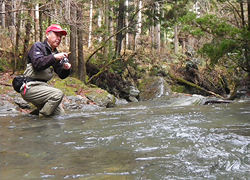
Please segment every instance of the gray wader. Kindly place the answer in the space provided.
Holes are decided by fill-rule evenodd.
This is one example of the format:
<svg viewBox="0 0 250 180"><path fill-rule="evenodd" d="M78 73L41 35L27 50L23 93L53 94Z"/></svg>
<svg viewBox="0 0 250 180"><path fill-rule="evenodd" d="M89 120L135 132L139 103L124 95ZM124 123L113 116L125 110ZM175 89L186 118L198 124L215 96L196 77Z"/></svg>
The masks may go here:
<svg viewBox="0 0 250 180"><path fill-rule="evenodd" d="M26 92L24 95L24 89L22 86L21 90L21 94L24 100L31 103L35 105L39 111L40 114L44 116L48 116L59 115L63 114L64 112L63 108L61 106L61 102L63 98L63 92L59 89L54 88L49 86L46 82L42 82L45 81L49 81L53 76L53 70L52 68L48 68L44 70L40 71L35 71L31 63L29 63L24 73L24 77L30 78L35 80L26 83ZM41 81L38 81L34 79L37 79L41 79Z"/></svg>
<svg viewBox="0 0 250 180"><path fill-rule="evenodd" d="M31 103L36 106L39 111L39 113L45 116L57 115L61 115L65 112L64 111L61 105L61 102L63 98L63 92L59 89L58 89L51 87L46 83L44 82L35 81L31 82L27 82L27 88L25 96L23 93L23 89L21 90L21 94L24 100Z"/></svg>

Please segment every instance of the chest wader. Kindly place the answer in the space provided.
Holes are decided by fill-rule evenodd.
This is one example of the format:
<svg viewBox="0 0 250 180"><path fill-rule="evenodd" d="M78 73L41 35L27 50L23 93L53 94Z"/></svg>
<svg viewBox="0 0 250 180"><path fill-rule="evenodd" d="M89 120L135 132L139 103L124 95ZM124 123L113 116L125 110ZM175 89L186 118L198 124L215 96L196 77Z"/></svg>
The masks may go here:
<svg viewBox="0 0 250 180"><path fill-rule="evenodd" d="M35 105L39 111L39 113L45 116L56 115L60 115L64 113L64 111L62 107L61 106L61 102L63 98L63 92L60 90L49 86L47 83L43 82L36 81L32 81L27 83L28 88L25 94L23 94L23 90L21 90L21 94L24 100L25 100Z"/></svg>
<svg viewBox="0 0 250 180"><path fill-rule="evenodd" d="M63 108L61 106L61 102L63 98L63 92L60 90L56 88L50 87L46 82L50 80L53 76L53 70L52 68L48 68L42 71L36 71L33 67L31 63L29 63L24 73L24 76L29 78L29 80L26 84L26 89L22 88L21 89L21 94L24 100L31 103L36 107L40 114L44 116L59 115L63 114L64 112Z"/></svg>

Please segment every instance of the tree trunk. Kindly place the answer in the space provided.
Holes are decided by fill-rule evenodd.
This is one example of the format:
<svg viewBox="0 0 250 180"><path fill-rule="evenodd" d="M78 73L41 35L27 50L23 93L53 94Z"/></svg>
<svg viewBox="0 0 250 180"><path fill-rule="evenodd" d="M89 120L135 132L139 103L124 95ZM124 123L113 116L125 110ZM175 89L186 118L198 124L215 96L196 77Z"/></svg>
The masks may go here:
<svg viewBox="0 0 250 180"><path fill-rule="evenodd" d="M241 18L242 26L244 27L245 26L244 13L244 8L242 0L240 3L240 10Z"/></svg>
<svg viewBox="0 0 250 180"><path fill-rule="evenodd" d="M177 54L178 52L178 42L179 44L178 35L178 27L176 24L174 27L174 53ZM175 4L177 7L177 0L175 0ZM177 19L176 15L175 14L175 19Z"/></svg>
<svg viewBox="0 0 250 180"><path fill-rule="evenodd" d="M84 59L83 48L83 30L81 26L81 23L79 23L78 26L77 32L78 48L78 72L77 72L79 79L85 83L86 83L86 67ZM77 14L78 19L77 22L81 22L82 22L83 18L83 13L82 15L81 7L80 9L78 5Z"/></svg>
<svg viewBox="0 0 250 180"><path fill-rule="evenodd" d="M70 5L70 1L72 0L66 0L65 5L65 11L64 18L66 21L70 21L70 12L71 14Z"/></svg>
<svg viewBox="0 0 250 180"><path fill-rule="evenodd" d="M250 61L249 48L246 48L245 50L246 56L246 60L247 60L246 64L248 72L250 72ZM248 30L250 33L250 23L249 25L250 21L250 1L247 1L247 7L248 13L247 11L248 19Z"/></svg>
<svg viewBox="0 0 250 180"><path fill-rule="evenodd" d="M35 7L35 12L34 13L35 17L34 15L35 21L35 29L34 27L35 31L35 42L38 41L39 37L39 32L38 34L39 28L39 4L36 4Z"/></svg>
<svg viewBox="0 0 250 180"><path fill-rule="evenodd" d="M248 31L250 31L250 23L249 25L250 21L250 1L247 1L247 7L248 13L247 11L248 19Z"/></svg>
<svg viewBox="0 0 250 180"><path fill-rule="evenodd" d="M48 26L51 25L52 21L51 18L51 14L54 14L52 13L53 7L51 6L50 5L49 12L47 12L47 16Z"/></svg>
<svg viewBox="0 0 250 180"><path fill-rule="evenodd" d="M114 33L114 27L113 16L110 14L115 14L113 5L109 7L110 11L109 9L110 13L109 14L109 19L108 24L109 22L108 26L110 34L113 35ZM109 49L113 49L114 45L114 39L112 36L110 45ZM109 2L110 0L108 0L108 4ZM112 1L114 0L111 0Z"/></svg>
<svg viewBox="0 0 250 180"><path fill-rule="evenodd" d="M128 19L129 15L128 11L129 7L128 9L129 5L129 1L127 0L125 1L126 11L125 26L128 27ZM126 48L130 47L129 46L129 34L127 29L126 31L126 36L125 40Z"/></svg>
<svg viewBox="0 0 250 180"><path fill-rule="evenodd" d="M43 21L42 14L44 12L40 11L39 12L39 39L41 43L44 39L43 34L43 23L42 25Z"/></svg>
<svg viewBox="0 0 250 180"><path fill-rule="evenodd" d="M138 47L138 41L140 37L141 33L141 25L142 15L141 10L142 6L142 2L143 1L139 0L138 7L139 10L137 20L137 26L135 38L135 44L134 49L136 50Z"/></svg>
<svg viewBox="0 0 250 180"><path fill-rule="evenodd" d="M66 22L69 22L70 20L70 1L72 0L66 0L65 3L65 11L64 15L63 15ZM65 44L68 48L70 40L69 36L66 36L65 39Z"/></svg>
<svg viewBox="0 0 250 180"><path fill-rule="evenodd" d="M152 51L155 47L155 32L154 34L155 30L155 26L153 25L151 25L150 28L149 32L150 31L149 35L150 33L151 43L151 49ZM154 24L154 20L152 17L152 21L153 23L151 24Z"/></svg>
<svg viewBox="0 0 250 180"><path fill-rule="evenodd" d="M86 83L86 67L84 58L83 49L83 31L82 29L78 29L78 39L77 37L78 41L78 75L79 79L85 83Z"/></svg>
<svg viewBox="0 0 250 180"><path fill-rule="evenodd" d="M105 42L107 38L108 40L109 25L109 5L108 0L105 0L104 3L105 3L104 6L105 7L104 12L105 16L104 19L105 17L104 21L105 19L106 33L104 35L104 40ZM107 46L104 46L103 51L103 57L105 60L108 55L108 50Z"/></svg>
<svg viewBox="0 0 250 180"><path fill-rule="evenodd" d="M13 9L12 16L12 25L14 25L15 27L16 23L16 4L15 0L11 0L12 2L12 11Z"/></svg>
<svg viewBox="0 0 250 180"><path fill-rule="evenodd" d="M89 22L90 20L89 29L89 36L88 43L88 47L89 49L91 45L92 35L92 25L93 11L93 2L94 1L90 0L90 18Z"/></svg>
<svg viewBox="0 0 250 180"><path fill-rule="evenodd" d="M19 57L19 47L20 31L20 25L21 21L19 17L18 16L16 23L16 36L15 40L16 40L15 44L14 63L13 74L17 69L18 71L19 65L21 63L18 63Z"/></svg>
<svg viewBox="0 0 250 180"><path fill-rule="evenodd" d="M22 68L25 68L25 66L27 63L28 45L29 45L31 28L31 17L28 17L26 22L25 29L25 36L24 40L23 55L22 64L24 67ZM28 10L28 15L31 15L31 10Z"/></svg>
<svg viewBox="0 0 250 180"><path fill-rule="evenodd" d="M155 30L155 45L157 46L155 46L158 52L159 51L160 53L160 42L161 44L160 37L160 23L159 19L160 11L160 6L158 2L155 2L156 6L156 20L155 25L156 23Z"/></svg>
<svg viewBox="0 0 250 180"><path fill-rule="evenodd" d="M3 13L1 19L1 24L2 28L5 28L5 14ZM5 11L5 1L3 1L2 4L1 8L2 6L2 12L6 12Z"/></svg>
<svg viewBox="0 0 250 180"><path fill-rule="evenodd" d="M76 24L75 26L74 22L76 19L76 4L75 6L74 2L71 2L71 8L70 12L71 10L71 15L70 20L71 18L70 29L70 50L71 54L69 56L70 62L72 65L72 70L74 75L76 75L77 71L76 54L77 47L76 40L77 33Z"/></svg>
<svg viewBox="0 0 250 180"><path fill-rule="evenodd" d="M98 22L97 25L98 23L98 28L101 28L102 26L102 13L101 8L98 8L98 13L99 11L98 16ZM98 39L99 43L100 41L101 43L102 39L101 35Z"/></svg>
<svg viewBox="0 0 250 180"><path fill-rule="evenodd" d="M119 6L119 10L118 21L117 32L121 30L124 26L124 0L120 0ZM122 31L118 33L116 37L116 48L115 53L116 51L116 55L115 57L121 56L120 55L120 54L122 47L123 34Z"/></svg>
<svg viewBox="0 0 250 180"><path fill-rule="evenodd" d="M174 27L174 53L177 54L178 52L178 28L176 24Z"/></svg>

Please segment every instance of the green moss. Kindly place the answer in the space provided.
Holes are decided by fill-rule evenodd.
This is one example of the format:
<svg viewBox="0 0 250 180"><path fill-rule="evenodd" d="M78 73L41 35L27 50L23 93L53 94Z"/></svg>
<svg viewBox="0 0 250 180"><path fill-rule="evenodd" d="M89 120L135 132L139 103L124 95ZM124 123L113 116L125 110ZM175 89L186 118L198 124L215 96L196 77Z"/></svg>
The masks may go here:
<svg viewBox="0 0 250 180"><path fill-rule="evenodd" d="M170 87L173 92L182 93L185 91L185 86L175 85L173 85Z"/></svg>
<svg viewBox="0 0 250 180"><path fill-rule="evenodd" d="M148 89L148 85L152 85L150 84L153 83L155 80L155 78L148 78L146 79L145 79L141 82L140 82L138 86L139 90L143 90Z"/></svg>
<svg viewBox="0 0 250 180"><path fill-rule="evenodd" d="M75 78L71 77L61 80L60 78L55 78L50 82L55 85L54 86L54 87L59 89L62 90L65 95L70 96L76 96L76 92L77 93L79 89L88 89L88 87L81 81Z"/></svg>

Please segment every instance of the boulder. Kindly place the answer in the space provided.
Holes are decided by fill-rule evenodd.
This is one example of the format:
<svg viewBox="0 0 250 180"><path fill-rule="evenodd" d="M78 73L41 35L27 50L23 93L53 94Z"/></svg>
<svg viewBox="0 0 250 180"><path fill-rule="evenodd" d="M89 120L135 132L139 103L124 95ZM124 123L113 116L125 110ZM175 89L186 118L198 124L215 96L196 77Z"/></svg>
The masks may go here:
<svg viewBox="0 0 250 180"><path fill-rule="evenodd" d="M145 79L140 83L139 88L138 88L140 92L139 97L140 101L155 100L153 99L164 97L170 98L170 97L172 93L170 88L166 81L161 77L151 77L146 79Z"/></svg>
<svg viewBox="0 0 250 180"><path fill-rule="evenodd" d="M112 107L116 106L116 100L115 96L114 96L106 91L102 89L98 88L92 88L91 90L91 87L88 91L84 92L85 96L91 101L98 105L98 106L105 107Z"/></svg>
<svg viewBox="0 0 250 180"><path fill-rule="evenodd" d="M130 86L129 89L129 94L128 92L129 96L128 100L131 102L138 102L138 99L137 98L140 92L136 87L132 86Z"/></svg>
<svg viewBox="0 0 250 180"><path fill-rule="evenodd" d="M18 97L16 98L14 98L15 105L16 103L20 108L25 109L31 109L31 108L30 104L23 99L24 98Z"/></svg>
<svg viewBox="0 0 250 180"><path fill-rule="evenodd" d="M78 95L76 96L67 96L63 99L66 99L62 102L63 104L65 109L69 109L71 110L76 109L80 109L86 104L90 104L90 100L83 96Z"/></svg>
<svg viewBox="0 0 250 180"><path fill-rule="evenodd" d="M14 115L13 114L17 113L20 108L15 104L14 105L13 98L11 98L11 97L7 95L2 95L4 96L0 96L0 117L2 113L3 114L10 114Z"/></svg>

